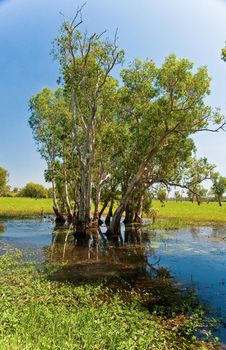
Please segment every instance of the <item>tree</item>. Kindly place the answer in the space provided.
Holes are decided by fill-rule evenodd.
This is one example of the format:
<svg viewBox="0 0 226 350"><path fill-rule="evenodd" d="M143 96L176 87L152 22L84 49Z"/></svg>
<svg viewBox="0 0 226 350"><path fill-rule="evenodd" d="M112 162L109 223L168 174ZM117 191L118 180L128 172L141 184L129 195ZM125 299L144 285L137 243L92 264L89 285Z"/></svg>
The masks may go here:
<svg viewBox="0 0 226 350"><path fill-rule="evenodd" d="M134 164L131 178L113 218L112 225L113 230L119 225L121 216L133 192L141 183L148 181L150 185L163 182L172 184L176 174L180 177L178 172L180 165L186 163L186 159L190 157L195 148L194 143L188 136L203 130L208 130L209 122L219 125L216 130L220 130L225 123L221 125L223 118L218 111L214 111L203 101L210 92L209 87L210 80L206 68L199 68L197 72L193 73L193 64L185 59L179 59L174 55L167 57L161 68L157 68L152 61L136 61L131 68L122 70L123 85L122 90L123 113L122 117L129 125L133 146L130 150L128 157Z"/></svg>
<svg viewBox="0 0 226 350"><path fill-rule="evenodd" d="M109 232L117 231L124 210L126 222L141 222L143 209L150 204L150 192L153 186L168 188L178 186L193 192L204 179L209 178L212 167L205 159L197 160L195 156L195 145L191 137L194 133L209 129L208 125L218 125L213 131L221 130L224 125L222 115L205 104L205 98L210 93L209 86L210 80L206 68L202 67L195 72L192 63L185 59L178 59L174 54L167 57L161 67L157 67L152 60L137 60L121 72L122 82L119 87L118 81L111 76L114 66L121 63L123 59L123 51L117 47L117 37L111 42L103 37L105 33L90 35L77 30L82 21L80 9L71 21L64 21L60 34L55 43L54 56L59 60L61 68L60 88L53 92L47 88L30 99L31 116L29 122L40 153L47 163L46 179L52 182L54 209L57 217L72 221L84 232L91 227L97 226L103 208L109 204L107 220L110 225ZM91 198L94 202L95 208L93 218L91 216ZM117 203L117 208L113 215L113 208ZM100 203L104 204L100 211Z"/></svg>
<svg viewBox="0 0 226 350"><path fill-rule="evenodd" d="M23 197L34 198L38 199L39 198L47 198L48 196L48 191L43 185L32 183L34 182L29 182L31 183L27 183L25 187L19 192L19 196Z"/></svg>
<svg viewBox="0 0 226 350"><path fill-rule="evenodd" d="M9 175L8 171L2 167L0 167L0 196L5 196L7 191L7 183Z"/></svg>
<svg viewBox="0 0 226 350"><path fill-rule="evenodd" d="M175 191L174 195L176 202L179 202L183 200L183 197L181 193L179 192L181 191Z"/></svg>
<svg viewBox="0 0 226 350"><path fill-rule="evenodd" d="M165 189L163 188L159 188L157 192L157 198L160 202L162 205L163 206L165 206L165 202L167 198L167 194Z"/></svg>
<svg viewBox="0 0 226 350"><path fill-rule="evenodd" d="M81 226L87 225L91 220L91 208L92 186L94 171L95 148L96 136L98 132L98 121L106 93L107 88L112 85L112 81L110 73L116 64L121 63L124 55L123 51L118 49L117 44L117 35L112 43L108 40L103 38L104 33L88 36L87 33L83 34L77 29L82 21L80 9L76 14L72 21L64 21L60 35L56 40L55 53L55 57L60 61L62 76L68 96L70 97L73 123L73 138L74 152L76 152L79 165L79 196L78 221ZM110 92L106 95L110 96Z"/></svg>
<svg viewBox="0 0 226 350"><path fill-rule="evenodd" d="M211 189L215 196L219 204L219 206L222 206L222 199L224 194L226 190L226 177L220 176L220 174L218 173L214 173L212 177L212 184L213 182Z"/></svg>

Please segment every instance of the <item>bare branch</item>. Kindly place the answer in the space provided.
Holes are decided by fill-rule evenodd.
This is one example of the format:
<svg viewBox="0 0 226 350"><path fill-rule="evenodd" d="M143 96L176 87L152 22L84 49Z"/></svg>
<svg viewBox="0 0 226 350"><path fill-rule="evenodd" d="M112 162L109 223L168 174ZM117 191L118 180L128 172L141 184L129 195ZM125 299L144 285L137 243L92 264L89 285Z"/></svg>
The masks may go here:
<svg viewBox="0 0 226 350"><path fill-rule="evenodd" d="M86 6L87 2L88 1L84 2L82 6L77 10L75 15L71 22L71 26L73 27L73 30L78 27L81 23L83 23L82 15L82 11L85 6ZM79 22L74 26L75 21L76 21L79 15L80 15L80 22Z"/></svg>
<svg viewBox="0 0 226 350"><path fill-rule="evenodd" d="M189 129L185 130L187 129L182 130L184 129L176 131L177 133L188 132L194 133L199 132L205 131L210 132L219 132L220 130L225 131L226 131L225 129L226 125L226 122L223 122L218 128L214 129L205 128L195 129L194 130L190 129L189 131Z"/></svg>

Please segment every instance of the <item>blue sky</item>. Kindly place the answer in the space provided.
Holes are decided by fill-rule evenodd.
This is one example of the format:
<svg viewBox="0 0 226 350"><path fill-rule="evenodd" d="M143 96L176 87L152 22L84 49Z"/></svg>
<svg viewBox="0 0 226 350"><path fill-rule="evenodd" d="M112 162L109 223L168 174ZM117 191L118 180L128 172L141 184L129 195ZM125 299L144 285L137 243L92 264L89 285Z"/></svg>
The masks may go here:
<svg viewBox="0 0 226 350"><path fill-rule="evenodd" d="M27 102L32 95L38 92L45 86L55 89L59 69L50 56L51 44L58 32L62 19L61 12L70 17L83 2L68 0L0 0L0 141L0 165L8 169L10 173L10 185L15 186L22 186L29 181L44 183L43 172L46 164L39 157L27 122L29 117ZM222 111L226 116L226 64L220 60L220 51L226 39L226 1L220 0L88 0L84 13L85 25L90 32L100 32L107 28L110 37L118 27L120 46L126 50L126 57L127 63L136 57L153 59L160 65L164 58L171 53L175 53L180 57L186 57L195 63L195 68L207 64L212 80L211 88L212 93L208 100L211 105L220 107ZM199 156L207 156L210 162L215 163L222 175L226 176L226 133L215 134L203 133L195 136Z"/></svg>

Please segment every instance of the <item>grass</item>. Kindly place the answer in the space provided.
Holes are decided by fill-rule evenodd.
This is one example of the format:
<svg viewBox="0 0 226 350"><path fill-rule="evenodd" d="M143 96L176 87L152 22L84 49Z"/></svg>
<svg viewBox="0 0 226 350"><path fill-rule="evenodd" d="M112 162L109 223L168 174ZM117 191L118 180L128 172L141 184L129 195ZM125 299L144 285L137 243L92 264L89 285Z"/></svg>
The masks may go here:
<svg viewBox="0 0 226 350"><path fill-rule="evenodd" d="M5 218L16 217L20 217L22 218L34 216L41 215L41 213L46 214L51 214L53 213L52 208L52 200L50 199L39 199L25 198L13 197L15 198L7 197L0 197L0 217Z"/></svg>
<svg viewBox="0 0 226 350"><path fill-rule="evenodd" d="M164 207L162 207L160 201L154 200L152 204L153 208L158 209L157 220L154 225L151 225L153 229L161 228L165 229L169 228L178 228L186 226L197 225L226 225L226 203L223 203L222 208L215 202L206 203L202 203L199 207L197 203L192 203L187 201L181 202L170 201L166 202Z"/></svg>
<svg viewBox="0 0 226 350"><path fill-rule="evenodd" d="M218 203L212 202L208 204L202 203L199 207L196 203L186 202L180 202L170 201L166 202L164 207L161 207L161 203L155 199L152 204L153 208L158 210L157 220L155 224L150 226L154 229L160 228L165 229L169 228L174 229L186 226L195 225L217 225L226 224L226 203L223 203L221 208ZM0 197L0 218L19 217L23 218L45 214L53 214L52 207L52 199L42 199L20 198L15 197L13 198L4 198Z"/></svg>
<svg viewBox="0 0 226 350"><path fill-rule="evenodd" d="M173 315L167 319L150 312L141 302L140 297L135 291L131 290L131 297L126 302L123 298L123 291L119 290L111 293L107 287L102 284L77 286L72 284L49 281L46 276L51 272L47 266L47 272L38 273L31 263L20 262L20 253L12 252L0 257L0 350L11 350L100 350L135 350L154 349L158 350L189 349L213 349L212 344L197 339L193 333L204 323L198 314L190 310L189 315Z"/></svg>

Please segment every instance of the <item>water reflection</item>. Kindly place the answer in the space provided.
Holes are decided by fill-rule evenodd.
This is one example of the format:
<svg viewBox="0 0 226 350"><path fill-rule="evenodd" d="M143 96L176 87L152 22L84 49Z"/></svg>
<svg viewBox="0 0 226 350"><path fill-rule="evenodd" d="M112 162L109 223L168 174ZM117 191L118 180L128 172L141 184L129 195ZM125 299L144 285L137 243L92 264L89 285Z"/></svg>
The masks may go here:
<svg viewBox="0 0 226 350"><path fill-rule="evenodd" d="M209 304L213 310L219 311L224 318L226 315L226 227L208 227L194 228L166 231L152 231L136 225L128 227L122 225L120 235L106 236L107 229L105 225L99 230L91 230L85 239L76 234L72 227L55 227L51 221L19 220L6 220L4 224L4 232L0 234L0 254L14 246L20 249L29 249L35 252L39 252L40 261L46 261L54 264L59 261L66 264L57 274L50 276L54 279L67 280L78 284L89 282L104 281L108 280L112 285L118 286L118 281L124 284L124 288L153 288L153 296L155 288L158 294L159 290L155 285L154 277L162 275L162 281L168 281L164 268L170 271L171 275L179 282L181 288L194 287L198 295L202 301ZM222 327L218 335L226 341L226 330ZM171 298L166 294L165 300Z"/></svg>
<svg viewBox="0 0 226 350"><path fill-rule="evenodd" d="M4 231L4 224L0 222L0 233L3 233Z"/></svg>
<svg viewBox="0 0 226 350"><path fill-rule="evenodd" d="M133 281L137 275L137 283L141 279L147 279L149 282L149 276L151 271L151 267L155 265L155 262L149 263L148 256L150 256L152 249L148 245L148 250L144 243L150 240L140 226L133 226L126 227L123 231L116 235L106 235L107 230L105 226L103 230L99 229L91 229L85 237L82 237L73 230L73 226L68 228L56 226L52 233L52 243L49 249L44 248L44 251L47 261L52 262L66 261L67 265L63 270L58 273L57 279L64 280L69 280L75 282L87 282L101 280L109 278L124 278L131 279L133 274Z"/></svg>

